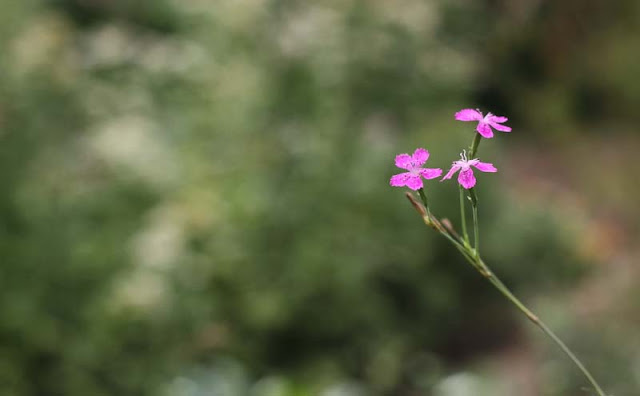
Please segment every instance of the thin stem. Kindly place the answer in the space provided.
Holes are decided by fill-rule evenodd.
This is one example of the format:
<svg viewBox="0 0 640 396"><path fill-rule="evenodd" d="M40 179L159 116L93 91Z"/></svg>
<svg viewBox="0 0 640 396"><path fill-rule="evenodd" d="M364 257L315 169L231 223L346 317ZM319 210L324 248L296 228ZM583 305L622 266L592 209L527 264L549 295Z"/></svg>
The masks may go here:
<svg viewBox="0 0 640 396"><path fill-rule="evenodd" d="M431 217L429 209L428 202L426 195L423 188L420 188L418 191L419 194L427 212L428 217Z"/></svg>
<svg viewBox="0 0 640 396"><path fill-rule="evenodd" d="M483 275L508 299L522 312L526 315L528 319L541 329L545 334L551 338L582 372L600 396L607 396L594 378L584 365L560 338L536 315L521 302L504 284L496 275L492 273L486 265L480 258L476 258L476 269L479 266L487 270Z"/></svg>
<svg viewBox="0 0 640 396"><path fill-rule="evenodd" d="M538 325L549 337L555 341L555 342L565 353L574 363L582 372L596 390L600 396L607 396L603 390L591 374L586 368L583 363L579 360L559 337L543 322L539 321Z"/></svg>
<svg viewBox="0 0 640 396"><path fill-rule="evenodd" d="M574 363L582 372L596 390L600 396L606 396L602 389L584 365L557 335L513 294L510 290L490 269L481 259L479 253L479 237L477 207L478 199L475 191L472 187L469 191L473 209L474 235L474 242L475 246L473 259L469 259L469 255L465 255L468 261L504 295L508 299L537 326L559 346L562 350Z"/></svg>
<svg viewBox="0 0 640 396"><path fill-rule="evenodd" d="M476 193L473 187L469 191L471 199L472 204L474 235L474 243L475 257L478 258L480 253L479 252L480 244L479 233L478 210L478 202Z"/></svg>
<svg viewBox="0 0 640 396"><path fill-rule="evenodd" d="M474 158L481 140L482 140L482 136L478 133L476 133L470 149L469 159L473 159Z"/></svg>
<svg viewBox="0 0 640 396"><path fill-rule="evenodd" d="M454 237L443 231L439 232L448 239L461 253L465 257L469 256L468 255L465 246L455 239Z"/></svg>
<svg viewBox="0 0 640 396"><path fill-rule="evenodd" d="M479 233L478 218L477 209L477 205L473 205L472 207L473 211L474 239L474 246L475 254L476 258L478 258L480 253L479 252L480 244Z"/></svg>
<svg viewBox="0 0 640 396"><path fill-rule="evenodd" d="M419 189L419 194L426 208L422 208L416 201L411 193L407 193L406 195L412 205L418 212L421 216L426 224L433 228L450 241L460 252L463 256L469 260L473 260L473 257L469 256L468 251L463 241L461 241L459 236L452 230L447 229L436 217L432 217L428 211L427 207L427 199L423 189ZM476 265L471 261L474 266Z"/></svg>
<svg viewBox="0 0 640 396"><path fill-rule="evenodd" d="M432 217L428 212L424 215L425 223L433 227L452 243L467 261L505 297L532 322L542 330L548 337L552 339L580 370L595 389L599 396L607 396L586 367L561 339L535 314L514 295L504 283L496 276L482 259L478 251L479 245L478 233L477 202L477 198L474 192L470 192L474 209L474 232L476 247L472 250L468 244L468 240L462 241L458 240L457 236L449 233L436 217ZM426 207L427 203L427 198L422 189L420 189L420 196ZM464 207L463 199L461 199L461 208Z"/></svg>
<svg viewBox="0 0 640 396"><path fill-rule="evenodd" d="M473 208L474 234L475 249L469 246L464 205L464 192L460 186L460 203L464 241L460 239L455 232L447 230L436 217L432 217L429 211L427 198L423 189L419 189L419 194L425 206L425 212L421 211L419 207L410 194L407 195L413 206L417 208L425 221L425 223L435 229L449 240L460 252L467 261L501 293L550 338L554 341L581 371L597 392L599 396L607 396L591 374L577 357L559 337L512 293L508 287L494 274L481 258L479 254L479 237L477 207L477 196L474 190L470 188L469 192ZM474 140L471 153L475 154L480 138Z"/></svg>
<svg viewBox="0 0 640 396"><path fill-rule="evenodd" d="M599 396L607 396L594 378L584 365L560 338L536 315L513 294L510 290L490 269L479 256L472 256L470 251L462 254L472 266L484 277L502 294L520 310L532 322L542 330L547 336L551 338L582 372L587 379L596 390Z"/></svg>
<svg viewBox="0 0 640 396"><path fill-rule="evenodd" d="M462 228L464 240L467 245L469 244L469 239L467 229L467 223L466 219L465 206L464 191L461 185L459 187L460 206L461 220Z"/></svg>

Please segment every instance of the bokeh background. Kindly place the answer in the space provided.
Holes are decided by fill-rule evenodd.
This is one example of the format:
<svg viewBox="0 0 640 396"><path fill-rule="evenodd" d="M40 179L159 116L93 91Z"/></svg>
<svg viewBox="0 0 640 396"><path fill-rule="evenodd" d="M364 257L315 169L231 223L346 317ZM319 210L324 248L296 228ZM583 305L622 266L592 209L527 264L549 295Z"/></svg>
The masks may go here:
<svg viewBox="0 0 640 396"><path fill-rule="evenodd" d="M478 176L484 254L499 275L567 341L612 396L640 394L639 164L640 86L640 3L636 0L603 1L593 0L139 0L0 0L0 395L325 396L395 395L478 396L593 395L577 369L416 216L400 189L388 187L395 154L426 146L432 153L429 166L446 168L473 137L473 124L453 121L455 111L469 106L507 116L515 132L481 143L479 157L498 166L499 174ZM433 210L457 223L457 185L433 182L428 186Z"/></svg>

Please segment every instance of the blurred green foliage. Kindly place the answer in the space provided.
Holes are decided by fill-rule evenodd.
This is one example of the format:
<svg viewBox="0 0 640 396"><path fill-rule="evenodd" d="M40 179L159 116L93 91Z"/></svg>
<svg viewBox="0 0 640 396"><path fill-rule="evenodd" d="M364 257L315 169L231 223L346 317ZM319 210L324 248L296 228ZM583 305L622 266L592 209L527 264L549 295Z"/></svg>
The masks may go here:
<svg viewBox="0 0 640 396"><path fill-rule="evenodd" d="M503 146L569 141L587 125L600 125L613 117L637 124L638 83L628 58L638 27L629 16L639 14L635 1L621 2L604 14L595 0L577 8L580 18L574 21L571 6L537 3L356 0L315 2L271 0L145 1L34 1L0 2L0 252L0 387L5 395L154 395L469 394L449 389L453 373L473 369L474 362L526 338L517 315L441 240L423 226L399 190L388 188L395 154L425 145L431 152L430 166L446 167L472 138L472 127L452 121L453 111L478 104L513 117L514 133L482 144L479 154L507 170ZM498 177L480 176L481 217L487 258L515 289L535 297L575 283L590 261L577 251L570 215L529 200L521 201ZM554 374L541 377L546 394L575 394L583 383L568 362L555 362ZM429 184L430 198L438 214L457 220L457 189L453 184ZM607 379L629 393L640 381L611 375ZM615 356L606 361L619 366L633 357ZM598 373L607 373L605 362L595 363ZM581 353L591 344L579 338Z"/></svg>

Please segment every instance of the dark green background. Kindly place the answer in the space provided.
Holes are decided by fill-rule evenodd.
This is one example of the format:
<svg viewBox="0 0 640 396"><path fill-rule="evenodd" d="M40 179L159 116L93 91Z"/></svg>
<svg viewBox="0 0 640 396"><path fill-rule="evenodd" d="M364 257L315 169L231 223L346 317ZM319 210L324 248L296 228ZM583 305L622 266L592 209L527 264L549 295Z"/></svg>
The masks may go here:
<svg viewBox="0 0 640 396"><path fill-rule="evenodd" d="M638 259L640 82L637 59L640 42L640 5L637 1L305 0L56 0L1 0L0 5L0 395L162 395L171 396L436 395L590 395L578 370L416 216L400 190L388 187L395 155L425 146L432 154L427 166L447 168L473 137L473 125L452 120L457 109L472 107L508 116L513 132L482 143L478 157L497 166L499 173L478 175L483 249L487 261L574 349L612 396L636 395L640 387L640 319ZM427 187L434 212L457 223L457 186L432 180Z"/></svg>

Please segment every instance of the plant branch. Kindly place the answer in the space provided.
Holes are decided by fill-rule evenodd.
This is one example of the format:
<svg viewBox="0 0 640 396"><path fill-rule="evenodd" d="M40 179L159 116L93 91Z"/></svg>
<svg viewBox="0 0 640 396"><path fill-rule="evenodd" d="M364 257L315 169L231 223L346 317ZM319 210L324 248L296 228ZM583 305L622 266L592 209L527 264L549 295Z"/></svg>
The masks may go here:
<svg viewBox="0 0 640 396"><path fill-rule="evenodd" d="M459 187L459 194L460 212L462 228L463 235L465 243L467 246L469 243L469 239L467 229L467 223L465 209L464 189L460 185Z"/></svg>
<svg viewBox="0 0 640 396"><path fill-rule="evenodd" d="M476 255L474 267L478 268L479 266L487 270L481 274L489 280L495 288L515 305L520 311L526 315L528 319L541 329L548 337L552 339L580 370L595 389L599 396L607 396L592 375L578 358L558 336L536 315L517 298L510 290L495 274L491 272L486 264ZM467 260L470 259L466 256Z"/></svg>
<svg viewBox="0 0 640 396"><path fill-rule="evenodd" d="M464 241L456 234L452 227L447 228L434 216L426 208L422 208L409 192L407 195L412 204L423 218L426 224L433 228L450 241L469 263L501 293L506 298L532 322L544 332L567 355L583 374L594 388L599 396L607 396L598 383L584 365L568 347L545 323L514 295L511 291L491 270L482 259L479 253L479 239L477 209L477 197L474 192L470 191L471 199L474 211L474 227L475 247L473 250L468 243L464 214L464 208L463 192L461 189L461 208L463 231L465 235ZM423 191L419 190L422 199L426 206L426 198Z"/></svg>
<svg viewBox="0 0 640 396"><path fill-rule="evenodd" d="M482 140L482 136L478 133L476 133L474 137L474 139L471 146L470 145L470 150L469 159L473 159L474 158L481 140Z"/></svg>

